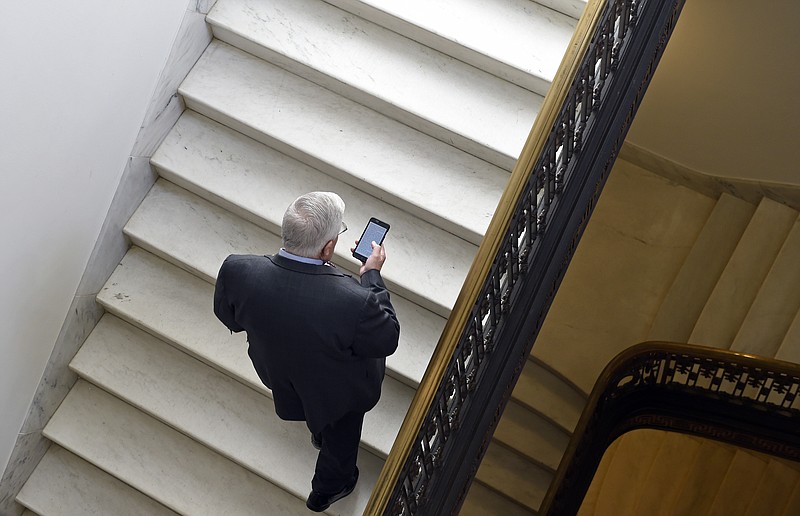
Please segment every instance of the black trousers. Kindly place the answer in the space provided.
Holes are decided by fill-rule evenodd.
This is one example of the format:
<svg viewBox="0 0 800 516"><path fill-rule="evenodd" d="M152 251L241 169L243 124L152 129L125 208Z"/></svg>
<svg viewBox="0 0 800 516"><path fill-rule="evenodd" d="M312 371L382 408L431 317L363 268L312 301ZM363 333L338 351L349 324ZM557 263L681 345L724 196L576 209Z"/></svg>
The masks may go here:
<svg viewBox="0 0 800 516"><path fill-rule="evenodd" d="M338 421L325 427L320 434L314 436L323 443L316 462L315 474L312 480L312 489L322 494L334 494L340 492L353 478L355 474L357 457L361 436L364 413L349 413Z"/></svg>

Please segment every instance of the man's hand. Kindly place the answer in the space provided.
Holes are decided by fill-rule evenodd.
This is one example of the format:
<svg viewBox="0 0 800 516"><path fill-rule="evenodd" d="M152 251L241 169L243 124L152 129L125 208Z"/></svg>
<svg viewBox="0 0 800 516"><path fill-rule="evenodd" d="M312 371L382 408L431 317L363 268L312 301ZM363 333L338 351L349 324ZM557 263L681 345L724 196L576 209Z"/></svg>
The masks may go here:
<svg viewBox="0 0 800 516"><path fill-rule="evenodd" d="M359 274L362 275L369 270L376 270L380 271L386 259L385 249L383 245L379 245L373 241L371 242L372 248L372 253L360 268ZM350 249L352 253L356 247ZM358 239L355 243L358 245Z"/></svg>

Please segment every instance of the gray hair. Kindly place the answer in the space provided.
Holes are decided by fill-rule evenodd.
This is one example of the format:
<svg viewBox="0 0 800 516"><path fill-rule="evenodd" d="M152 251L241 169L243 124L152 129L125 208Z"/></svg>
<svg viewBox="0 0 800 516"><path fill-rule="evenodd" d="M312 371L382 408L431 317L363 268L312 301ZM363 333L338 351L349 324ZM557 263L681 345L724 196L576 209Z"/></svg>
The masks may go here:
<svg viewBox="0 0 800 516"><path fill-rule="evenodd" d="M287 208L282 221L282 237L283 247L289 252L296 255L312 258L318 257L327 242L336 239L340 231L345 205L340 196L331 192L310 192L299 197Z"/></svg>

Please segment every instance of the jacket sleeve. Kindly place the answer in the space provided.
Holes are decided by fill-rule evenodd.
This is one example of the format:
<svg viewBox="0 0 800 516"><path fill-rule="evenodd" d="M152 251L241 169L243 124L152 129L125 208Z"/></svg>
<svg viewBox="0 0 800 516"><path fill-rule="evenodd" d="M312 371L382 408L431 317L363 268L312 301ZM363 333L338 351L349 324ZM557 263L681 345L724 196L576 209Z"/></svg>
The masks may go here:
<svg viewBox="0 0 800 516"><path fill-rule="evenodd" d="M400 327L387 290L378 270L369 270L361 278L362 285L370 290L362 307L353 347L354 353L359 356L377 358L389 356L396 350L399 339Z"/></svg>
<svg viewBox="0 0 800 516"><path fill-rule="evenodd" d="M232 267L229 256L223 263L220 269L215 286L214 299L214 312L218 319L232 332L240 332L245 329L237 323L236 316L235 305L229 294L229 290L231 279Z"/></svg>

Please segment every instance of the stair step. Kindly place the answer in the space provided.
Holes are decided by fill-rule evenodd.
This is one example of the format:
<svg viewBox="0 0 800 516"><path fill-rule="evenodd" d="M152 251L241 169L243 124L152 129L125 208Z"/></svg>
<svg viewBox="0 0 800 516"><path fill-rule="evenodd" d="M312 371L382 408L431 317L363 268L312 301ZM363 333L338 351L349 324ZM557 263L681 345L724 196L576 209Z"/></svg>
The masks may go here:
<svg viewBox="0 0 800 516"><path fill-rule="evenodd" d="M558 12L565 14L579 20L587 4L587 0L536 0L536 3L543 5Z"/></svg>
<svg viewBox="0 0 800 516"><path fill-rule="evenodd" d="M767 461L749 452L739 449L735 453L729 469L725 476L708 514L712 516L735 516L744 515L754 495L755 490L767 467Z"/></svg>
<svg viewBox="0 0 800 516"><path fill-rule="evenodd" d="M520 405L511 399L505 409L502 417L493 435L493 439L512 449L554 472L556 471L569 443L569 435L554 424Z"/></svg>
<svg viewBox="0 0 800 516"><path fill-rule="evenodd" d="M795 316L784 338L778 351L775 356L777 359L796 363L800 363L800 309Z"/></svg>
<svg viewBox="0 0 800 516"><path fill-rule="evenodd" d="M703 309L754 213L756 206L727 194L722 194L689 253L662 303L650 329L647 340L674 342L687 342Z"/></svg>
<svg viewBox="0 0 800 516"><path fill-rule="evenodd" d="M795 222L751 306L731 346L731 350L768 357L775 357L794 318L800 309L800 218L796 217Z"/></svg>
<svg viewBox="0 0 800 516"><path fill-rule="evenodd" d="M318 452L311 445L309 432L304 422L286 422L279 419L269 398L217 371L180 351L108 314L102 319L71 363L71 368L82 377L254 473L300 498L307 496ZM383 462L363 450L359 455L361 479L353 507L364 506ZM390 420L371 418L382 427L372 430L386 441L382 447L388 450L399 428L390 428ZM407 407L392 407L392 412L404 414Z"/></svg>
<svg viewBox="0 0 800 516"><path fill-rule="evenodd" d="M623 160L617 160L545 320L532 351L534 357L570 381L586 394L590 392L606 364L620 352L634 344L644 341L661 303L714 206L714 200Z"/></svg>
<svg viewBox="0 0 800 516"><path fill-rule="evenodd" d="M259 380L248 357L245 334L232 335L214 316L211 310L213 294L211 286L137 248L132 248L98 296L98 301L111 313L176 347L228 376L257 391L270 395L270 391ZM383 456L387 455L414 393L414 389L388 376L383 383L381 401L365 418L362 439L364 446Z"/></svg>
<svg viewBox="0 0 800 516"><path fill-rule="evenodd" d="M203 299L204 304L197 307L200 317L210 316L210 323L225 329L210 312L214 288L206 285L213 283L221 263L230 252L259 254L276 251L281 246L278 238L217 208L166 182L158 182L126 226L125 231L135 242L169 262L205 279L206 286L198 286L207 297ZM421 379L445 323L442 317L393 292L392 301L402 328L399 349L387 359L390 374L416 388ZM391 268L387 265L385 275L391 277ZM163 220L171 220L171 225L163 224ZM169 293L164 293L167 299L174 299ZM137 285L133 278L129 285ZM179 226L183 231L174 231ZM193 226L197 231L190 231Z"/></svg>
<svg viewBox="0 0 800 516"><path fill-rule="evenodd" d="M684 485L686 477L685 471L688 464L692 464L696 457L702 442L692 437L680 433L666 432L652 466L647 473L643 483L637 494L637 499L633 515L641 514L671 516L675 514L672 505L677 499ZM659 504L654 504L654 500L659 500Z"/></svg>
<svg viewBox="0 0 800 516"><path fill-rule="evenodd" d="M734 447L707 440L703 440L699 449L685 476L680 493L673 505L673 515L682 516L706 515L713 504L717 493L730 467L736 451Z"/></svg>
<svg viewBox="0 0 800 516"><path fill-rule="evenodd" d="M108 312L175 346L207 364L220 370L246 384L267 392L254 370L247 353L246 335L242 333L232 335L213 315L213 286L202 280L137 247L131 247L96 298L98 302Z"/></svg>
<svg viewBox="0 0 800 516"><path fill-rule="evenodd" d="M783 516L795 516L800 513L800 480L795 485L793 490L788 501L781 514Z"/></svg>
<svg viewBox="0 0 800 516"><path fill-rule="evenodd" d="M488 515L517 516L532 516L536 513L487 487L476 481L470 485L469 491L458 513L461 516L484 516Z"/></svg>
<svg viewBox="0 0 800 516"><path fill-rule="evenodd" d="M596 512L596 506L603 487L604 482L610 468L614 456L620 443L620 439L616 439L607 447L594 475L591 483L577 512L577 516L593 516L591 515L603 516L603 514Z"/></svg>
<svg viewBox="0 0 800 516"><path fill-rule="evenodd" d="M775 515L781 514L786 506L790 501L795 486L800 480L800 472L778 460L770 459L760 483L756 489L753 499L747 509L746 516Z"/></svg>
<svg viewBox="0 0 800 516"><path fill-rule="evenodd" d="M386 240L388 259L382 274L390 289L444 315L449 313L477 250L475 246L418 218L237 134L201 116L189 114L181 118L153 159L162 176L222 208L193 201L195 197L160 181L125 228L129 232L140 226L139 233L160 231L158 238L174 240L174 229L162 223L150 228L164 210L176 211L169 204L178 199L191 208L184 216L196 220L195 213L213 213L215 224L203 221L203 226L188 222L180 226L183 233L208 232L207 226L220 234L209 234L211 248L221 248L217 253L207 251L206 275L213 278L231 246L228 241L233 236L224 234L226 224L235 224L245 235L270 233L270 247L258 249L259 254L276 252L280 247L279 233L284 211L294 199L312 189L333 191L342 196L347 206L344 219L350 229L340 240L335 258L336 264L357 274L360 263L351 256L349 248L372 215L390 223L393 227ZM269 230L267 232L240 224L235 214ZM224 162L208 158L225 155ZM424 274L420 269L420 260L424 256ZM195 235L187 234L186 238L193 241ZM264 237L255 242L267 242Z"/></svg>
<svg viewBox="0 0 800 516"><path fill-rule="evenodd" d="M619 444L614 453L597 500L595 510L597 514L606 515L632 515L636 501L637 492L642 486L643 481L652 466L664 437L664 432L648 430L637 430L622 435L619 439Z"/></svg>
<svg viewBox="0 0 800 516"><path fill-rule="evenodd" d="M558 377L531 359L528 362L523 369L512 394L514 400L544 417L565 431L571 434L576 426L586 403L584 396Z"/></svg>
<svg viewBox="0 0 800 516"><path fill-rule="evenodd" d="M279 68L221 42L212 42L179 89L190 108L327 174L335 177L474 243L478 243L487 227L509 177L506 171Z"/></svg>
<svg viewBox="0 0 800 516"><path fill-rule="evenodd" d="M197 515L232 514L242 515L268 512L286 514L308 514L303 501L160 422L85 381L78 380L44 430L46 437L178 513Z"/></svg>
<svg viewBox="0 0 800 516"><path fill-rule="evenodd" d="M504 168L510 169L520 152L543 100L541 96L319 0L273 0L266 2L251 0L219 0L207 18L217 38L364 105L381 112L409 126L418 128L438 139Z"/></svg>
<svg viewBox="0 0 800 516"><path fill-rule="evenodd" d="M145 514L149 516L160 516L177 515L174 512L70 452L53 443L48 450L17 496L17 501L38 515L48 516L90 514L124 516L137 516Z"/></svg>
<svg viewBox="0 0 800 516"><path fill-rule="evenodd" d="M726 349L730 347L756 295L797 217L797 211L767 198L763 198L753 216L701 313L689 339L689 343Z"/></svg>
<svg viewBox="0 0 800 516"><path fill-rule="evenodd" d="M520 455L493 441L488 447L476 474L476 479L533 511L537 511L553 479L553 474L537 466Z"/></svg>
<svg viewBox="0 0 800 516"><path fill-rule="evenodd" d="M401 2L390 0L325 0L329 3L390 30L541 95L545 95L560 63L576 25L576 18L557 13L541 4L525 0L487 0L480 2L465 0L455 0L432 2L425 0L408 0Z"/></svg>

